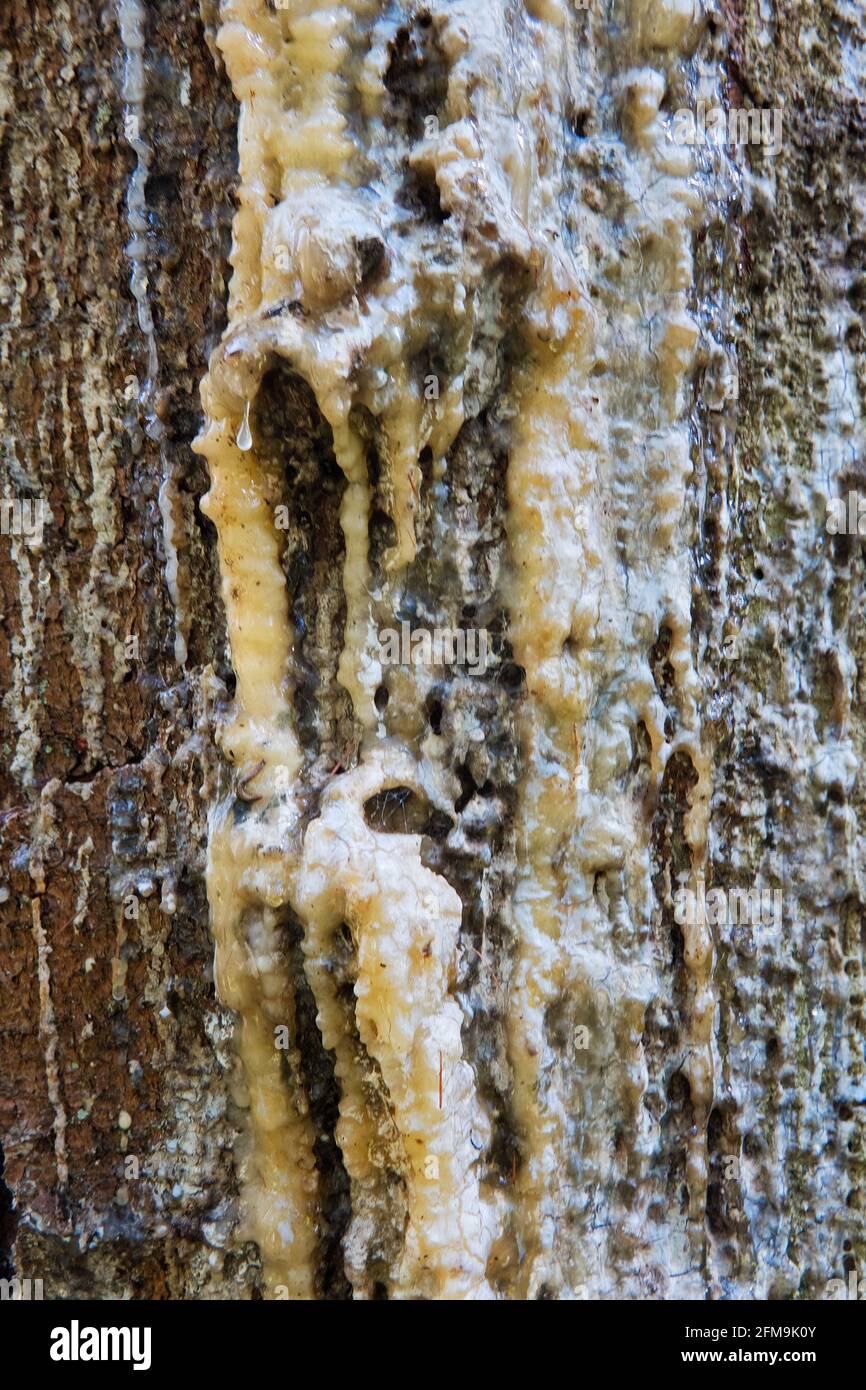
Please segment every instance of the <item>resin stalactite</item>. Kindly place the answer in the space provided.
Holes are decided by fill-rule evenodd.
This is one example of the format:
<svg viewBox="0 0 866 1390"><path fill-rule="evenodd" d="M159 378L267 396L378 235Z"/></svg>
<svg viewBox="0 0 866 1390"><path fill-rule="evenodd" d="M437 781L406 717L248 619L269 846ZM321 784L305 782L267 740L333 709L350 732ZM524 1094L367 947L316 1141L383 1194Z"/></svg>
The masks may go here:
<svg viewBox="0 0 866 1390"><path fill-rule="evenodd" d="M617 1254L574 1237L574 1181L609 1186L627 1133L636 1181L652 1128L642 1104L648 1077L641 1042L653 981L650 823L625 782L638 721L649 744L648 778L657 795L670 757L686 757L696 778L687 812L694 868L704 863L706 781L690 635L688 542L681 520L690 465L686 399L697 339L691 245L703 211L691 151L671 149L659 112L667 71L695 47L685 6L634 6L627 24L597 55L614 73L619 106L609 116L624 200L616 222L579 197L580 175L559 137L568 113L598 74L580 71L579 37L564 8L435 7L395 20L373 6L225 3L219 41L239 103L240 178L228 327L202 390L207 422L199 443L213 480L203 508L217 526L237 692L235 715L221 735L245 806L228 797L213 817L209 869L222 997L239 1011L253 1141L248 1198L272 1289L309 1258L303 1233L317 1217L303 1095L289 1076L270 1096L277 1065L265 1037L285 988L279 955L255 953L249 936L266 912L290 908L301 924L304 969L340 1094L336 1139L354 1207L345 1240L346 1271L356 1296L370 1296L373 1266L388 1294L566 1296L578 1286L601 1287ZM389 767L405 766L401 795L438 767L438 739L418 727L431 676L416 665L389 678L377 659L376 628L423 612L416 510L435 528L438 493L451 489L456 456L470 432L495 436L505 482L492 504L498 536L485 557L483 606L499 611L501 667L508 649L526 685L516 715L515 868L500 927L510 934L498 1045L505 1074L491 1117L461 1051L472 1010L457 988L458 962L469 951L466 902L418 857L422 841L369 827L363 805L398 785ZM279 532L300 462L268 422L283 386L315 420L317 465L339 475L342 654L328 681L348 694L348 755L326 736L297 743L298 684L305 642L289 615L295 560L313 544ZM713 1088L711 946L697 928L686 944L686 1074L694 1108L687 1177L695 1216L706 1202L705 1132ZM681 728L671 739L648 655L665 629ZM473 554L455 555L444 600L465 627L479 579ZM373 1257L378 1222L365 1214L390 1206L402 1212L405 1232L388 1259ZM372 1068L392 1121L397 1155L383 1158L368 1075ZM597 263L619 250L626 261L595 304L585 248ZM352 941L352 1006L334 974L334 939L343 927ZM510 1172L491 1172L492 1124L508 1115ZM463 683L463 709L488 736L478 708L485 694ZM437 1060L447 1070L447 1116L437 1112ZM645 1212L628 1220L637 1241ZM585 1056L572 1042L588 1029ZM473 79L489 61L491 81Z"/></svg>

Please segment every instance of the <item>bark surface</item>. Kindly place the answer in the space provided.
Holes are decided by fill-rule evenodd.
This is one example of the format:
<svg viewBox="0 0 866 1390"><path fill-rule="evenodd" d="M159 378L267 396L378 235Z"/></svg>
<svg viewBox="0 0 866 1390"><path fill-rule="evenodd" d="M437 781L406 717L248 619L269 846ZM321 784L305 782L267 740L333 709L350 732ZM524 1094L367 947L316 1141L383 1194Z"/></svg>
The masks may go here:
<svg viewBox="0 0 866 1390"><path fill-rule="evenodd" d="M441 460L426 446L415 460L414 555L395 567L407 499L394 491L387 432L359 395L352 418L371 494L367 550L376 622L485 629L496 658L483 676L392 670L366 692L383 734L435 769L435 793L391 779L364 802L373 835L423 836L423 867L460 899L458 962L452 988L480 1110L476 1178L494 1216L484 1291L504 1297L825 1297L828 1280L866 1272L866 888L862 868L866 568L861 537L827 532L830 500L865 490L864 443L866 232L866 16L845 0L693 8L686 2L489 5L500 73L487 70L490 38L466 6L443 3L359 14L347 61L350 85L378 44L385 90L380 126L365 125L359 97L348 122L390 217L384 252L423 260L438 327L408 365L415 384L461 376L462 421ZM243 1195L256 1147L233 1015L216 996L205 875L209 813L244 790L214 741L234 697L215 528L200 510L208 466L191 448L203 420L198 390L225 330L238 151L237 103L217 44L217 5L154 0L143 7L144 87L135 87L135 41L124 6L10 0L0 21L0 377L3 409L0 496L45 501L43 541L0 535L0 1276L44 1279L46 1297L233 1299L273 1295ZM287 1092L311 1128L317 1188L313 1293L328 1298L395 1294L413 1179L387 1084L354 1019L358 941L338 932L325 953L351 1056L324 1040L305 906L285 896L274 929L294 1016ZM346 485L316 391L275 349L255 381L252 430L291 516L282 554L292 624L291 707L303 761L304 829L327 822L328 789L370 765L370 733L340 659L348 645L341 511ZM581 448L597 456L559 534L538 536L529 503L553 478L534 471L558 385L526 376L548 329L533 306L556 237L595 324L579 401ZM697 150L688 223L652 201L661 172L645 131L704 97L712 106L783 109L783 146ZM520 228L500 204L501 147L479 158L477 184L426 148L425 116L446 133L462 100L481 136L506 104L518 130L511 166L554 171L561 222ZM779 931L724 921L696 933L676 921L674 891L700 873L708 890L765 887L784 895ZM378 1142L362 1181L340 1144L340 1104L354 1066ZM520 1012L545 977L538 888L556 902L556 978L535 1037ZM588 538L614 559L602 610L581 616L578 574L593 573ZM685 440L681 475L653 472L659 428ZM686 603L659 621L667 572ZM475 319L465 339L453 304L464 287ZM375 303L378 248L369 247L370 301Z"/></svg>

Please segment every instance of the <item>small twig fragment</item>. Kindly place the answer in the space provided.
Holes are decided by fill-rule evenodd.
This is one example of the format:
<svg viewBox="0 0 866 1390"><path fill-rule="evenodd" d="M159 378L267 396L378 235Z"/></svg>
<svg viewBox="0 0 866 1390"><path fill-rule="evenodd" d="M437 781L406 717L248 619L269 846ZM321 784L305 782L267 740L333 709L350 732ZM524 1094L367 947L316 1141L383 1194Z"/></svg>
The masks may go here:
<svg viewBox="0 0 866 1390"><path fill-rule="evenodd" d="M262 770L265 766L265 761L263 758L255 765L253 769L238 780L236 793L238 798L246 802L253 802L261 799L261 794L249 794L246 789L248 785Z"/></svg>

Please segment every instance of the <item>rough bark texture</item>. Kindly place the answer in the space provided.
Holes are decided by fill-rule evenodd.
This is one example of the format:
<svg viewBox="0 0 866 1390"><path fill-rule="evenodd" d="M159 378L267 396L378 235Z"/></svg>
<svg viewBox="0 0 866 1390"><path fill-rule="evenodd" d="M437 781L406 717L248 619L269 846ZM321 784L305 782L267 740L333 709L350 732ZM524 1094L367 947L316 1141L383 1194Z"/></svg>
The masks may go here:
<svg viewBox="0 0 866 1390"><path fill-rule="evenodd" d="M195 506L207 476L189 448L199 420L198 386L211 345L223 326L236 141L231 96L195 8L174 3L149 7L148 138L158 151L148 183L148 279L159 347L160 407L183 502L190 629L188 670L176 666L157 491L160 478L159 448L147 435L138 397L149 368L130 286L126 193L136 158L124 138L123 51L112 4L4 6L2 190L5 215L2 262L3 494L47 499L51 512L40 551L10 534L0 547L3 618L0 628L3 864L0 1098L4 1175L3 1259L8 1269L44 1279L47 1297L230 1297L255 1287L255 1253L227 1245L236 1187L225 1062L229 1027L214 998L203 867L207 785L214 773L202 670L227 675L212 533ZM139 896L139 918L123 918L123 896ZM39 932L45 933L43 998L40 994ZM138 636L138 658L124 659L124 642ZM128 1156L139 1158L140 1177L125 1177ZM189 99L182 105L179 85L189 73Z"/></svg>
<svg viewBox="0 0 866 1390"><path fill-rule="evenodd" d="M439 767L451 806L388 787L366 802L367 824L380 833L424 834L423 864L459 894L462 1042L488 1122L480 1178L505 1213L486 1271L492 1293L512 1297L825 1297L828 1280L866 1271L865 885L862 868L866 570L861 538L826 533L827 500L866 486L863 458L866 20L855 3L725 4L697 19L673 56L644 27L690 9L667 0L640 6L596 0L587 12L563 5L568 99L544 125L570 194L563 239L591 247L586 283L600 325L598 381L607 432L589 522L605 517L623 573L641 584L643 452L655 426L646 399L653 351L638 355L634 304L664 314L663 258L636 210L651 184L629 141L629 75L651 65L665 76L662 116L695 103L701 69L726 105L784 108L784 145L774 160L745 146L699 157L688 310L701 332L673 418L687 423L692 471L684 494L682 563L689 566L697 742L709 766L703 871L708 887L772 887L785 893L781 934L715 926L711 946L712 1079L707 1098L696 1069L704 969L674 916L673 888L695 868L696 759L683 741L690 700L664 623L643 644L673 752L659 763L643 718L630 723L631 764L588 776L589 820L627 799L645 836L653 897L641 915L630 873L611 858L589 871L587 892L608 926L591 968L545 1009L543 1065L531 1103L566 1106L555 1189L532 1173L527 1099L515 1091L508 1000L520 977L521 784L530 761L561 756L534 736L515 609L515 419L526 406L515 384L526 350L517 323L532 295L533 255L442 192L424 159L409 161L429 115L449 126L448 4L398 8L384 27L391 207L405 240L425 246L444 328L411 366L418 380L451 372L450 301L470 257L478 308L463 390L466 416L440 473L428 449L418 457L417 556L395 580L387 570L396 514L374 412L355 408L372 490L368 554L378 620L485 628L497 658L487 675L424 682L395 673L374 694L386 733ZM124 47L114 5L12 0L3 15L0 93L2 496L46 499L43 545L0 536L0 1274L44 1279L47 1297L260 1298L263 1262L243 1223L239 1175L251 1140L230 1015L215 994L204 876L208 812L230 785L213 737L233 694L214 529L198 509L208 469L189 447L202 423L198 388L225 325L237 145L236 104L216 44L216 7L154 0L145 7L147 92L141 111L150 158L144 257L153 332L148 339L132 289L128 189L138 159L124 128ZM345 487L330 432L305 379L271 358L256 387L252 427L291 513L282 556L295 632L292 699L310 821L332 781L366 762L361 728L337 673L346 622L340 507ZM355 1192L336 1143L340 1087L303 963L304 921L281 903L281 966L295 1002L294 1080L313 1125L320 1208L315 1289L323 1297L387 1296L404 1227L406 1175L381 1073L355 1036L352 934L335 947L330 966L382 1143L368 1190ZM619 706L610 641L597 636L599 678L576 760ZM159 489L169 473L187 661L180 665ZM558 5L502 6L518 63ZM510 95L548 108L539 66ZM352 36L358 64L375 36L370 18ZM579 881L562 846L560 886ZM589 1029L588 1058L574 1048L578 1027ZM363 1271L347 1278L347 1241Z"/></svg>

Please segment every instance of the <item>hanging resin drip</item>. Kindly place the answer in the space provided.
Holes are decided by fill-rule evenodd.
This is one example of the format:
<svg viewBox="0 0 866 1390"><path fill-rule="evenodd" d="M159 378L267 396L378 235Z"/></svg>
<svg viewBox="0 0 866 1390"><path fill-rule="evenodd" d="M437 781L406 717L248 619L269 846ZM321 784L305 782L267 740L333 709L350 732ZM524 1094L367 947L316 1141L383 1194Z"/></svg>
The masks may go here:
<svg viewBox="0 0 866 1390"><path fill-rule="evenodd" d="M240 450L245 452L251 449L253 442L249 419L250 404L247 400L244 410L243 419L237 437L237 446Z"/></svg>

